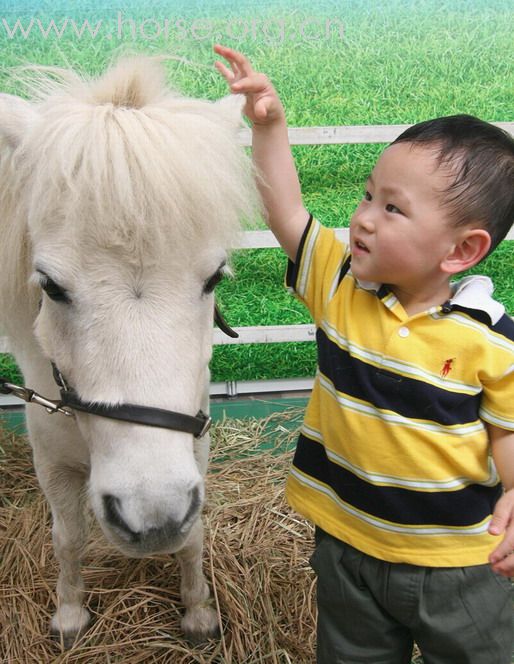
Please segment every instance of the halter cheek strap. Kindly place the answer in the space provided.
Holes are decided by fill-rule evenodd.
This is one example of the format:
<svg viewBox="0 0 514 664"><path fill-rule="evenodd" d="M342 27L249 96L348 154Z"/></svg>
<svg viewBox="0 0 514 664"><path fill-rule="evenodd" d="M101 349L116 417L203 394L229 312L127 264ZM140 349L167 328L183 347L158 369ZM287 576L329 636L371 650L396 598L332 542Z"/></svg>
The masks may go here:
<svg viewBox="0 0 514 664"><path fill-rule="evenodd" d="M239 334L228 325L221 313L219 309L217 304L215 304L214 315L214 321L222 331L228 336L234 338L238 338Z"/></svg>

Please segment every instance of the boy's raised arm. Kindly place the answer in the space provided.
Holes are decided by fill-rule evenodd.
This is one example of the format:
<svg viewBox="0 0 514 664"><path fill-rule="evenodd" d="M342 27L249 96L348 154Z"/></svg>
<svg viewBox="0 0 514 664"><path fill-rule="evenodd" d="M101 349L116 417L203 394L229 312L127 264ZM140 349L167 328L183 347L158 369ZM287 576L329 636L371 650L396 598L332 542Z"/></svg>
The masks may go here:
<svg viewBox="0 0 514 664"><path fill-rule="evenodd" d="M303 205L300 185L289 143L284 109L276 92L268 78L264 74L254 72L248 59L240 53L224 46L216 45L214 51L227 60L230 65L230 69L220 61L216 61L216 67L225 78L232 92L246 95L245 114L252 123L252 141L253 159L259 174L258 185L267 213L267 223L282 247L291 260L295 261L300 241L309 217L308 213Z"/></svg>

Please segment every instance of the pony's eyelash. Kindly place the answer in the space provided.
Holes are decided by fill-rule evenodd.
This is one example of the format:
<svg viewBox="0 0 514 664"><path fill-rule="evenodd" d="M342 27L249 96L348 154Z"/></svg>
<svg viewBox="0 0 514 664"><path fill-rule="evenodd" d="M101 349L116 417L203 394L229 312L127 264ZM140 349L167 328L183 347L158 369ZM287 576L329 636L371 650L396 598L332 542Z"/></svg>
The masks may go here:
<svg viewBox="0 0 514 664"><path fill-rule="evenodd" d="M39 285L45 292L51 300L58 302L69 303L72 301L71 300L66 290L63 288L44 272L38 270L37 277Z"/></svg>

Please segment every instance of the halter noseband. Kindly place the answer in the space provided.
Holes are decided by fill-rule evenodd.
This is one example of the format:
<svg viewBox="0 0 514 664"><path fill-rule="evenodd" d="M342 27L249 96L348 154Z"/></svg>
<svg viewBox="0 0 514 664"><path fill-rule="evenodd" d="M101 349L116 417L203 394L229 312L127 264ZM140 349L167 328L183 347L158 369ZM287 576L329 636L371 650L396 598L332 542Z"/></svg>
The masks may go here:
<svg viewBox="0 0 514 664"><path fill-rule="evenodd" d="M212 421L210 417L201 410L194 416L189 415L169 410L126 403L111 405L100 402L83 402L78 395L68 384L56 365L52 362L53 374L54 378L60 390L61 401L54 401L43 397L33 390L22 386L15 385L0 377L0 393L11 393L29 403L35 403L46 408L49 413L60 412L69 416L76 410L103 417L144 425L175 430L191 434L196 438L200 438L206 434L210 428ZM227 324L215 305L215 321L224 333L232 337L238 337L237 333Z"/></svg>
<svg viewBox="0 0 514 664"><path fill-rule="evenodd" d="M70 388L58 368L52 363L54 378L60 389L61 399L59 406L103 417L144 425L175 430L193 434L195 438L199 438L206 434L211 425L212 419L201 410L195 416L189 415L169 410L126 403L111 405L100 402L88 402L82 401L76 392Z"/></svg>

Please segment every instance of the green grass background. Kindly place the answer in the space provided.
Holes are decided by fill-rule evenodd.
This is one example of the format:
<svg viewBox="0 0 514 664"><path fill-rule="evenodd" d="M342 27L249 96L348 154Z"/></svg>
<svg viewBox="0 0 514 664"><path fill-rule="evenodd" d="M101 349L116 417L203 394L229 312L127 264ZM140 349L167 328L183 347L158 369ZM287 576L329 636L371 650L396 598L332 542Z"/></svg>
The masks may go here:
<svg viewBox="0 0 514 664"><path fill-rule="evenodd" d="M225 84L213 67L212 44L218 40L247 52L258 70L265 71L273 80L285 104L290 126L412 123L435 116L464 112L492 121L512 121L514 104L514 53L512 33L514 10L512 0L466 1L349 0L343 3L327 0L316 2L253 1L142 2L108 6L103 2L37 2L0 2L0 15L12 26L16 18L40 17L45 26L52 17L59 26L66 17L93 22L102 19L116 30L118 11L141 26L143 19L183 21L189 33L184 36L170 30L167 38L133 37L127 25L121 37L107 38L106 29L95 39L66 31L61 39L40 37L34 29L29 38L9 38L0 24L1 67L0 88L19 94L11 67L28 62L78 67L90 73L99 73L116 54L127 51L164 52L184 58L168 64L171 82L186 93L214 99L226 94ZM307 207L328 226L346 225L361 196L364 181L384 146L378 145L294 147L294 151ZM232 326L309 323L306 310L284 291L283 278L286 262L281 250L238 251L233 257L235 280L225 280L217 289L220 306ZM219 347L214 349L212 372L214 381L303 376L314 374L315 352L313 343ZM514 243L506 242L476 271L493 277L497 297L514 314ZM0 356L0 371L16 377L12 359ZM191 26L200 19L212 21L212 29L198 30L194 37ZM297 33L305 20L313 21L306 41ZM336 26L326 36L320 28L328 18ZM280 37L277 27L283 20L286 37ZM244 25L251 26L253 21L257 27L245 35ZM149 22L146 35L156 34Z"/></svg>

